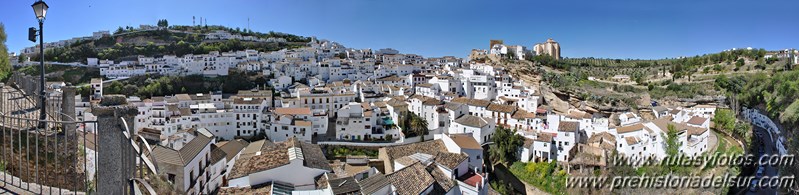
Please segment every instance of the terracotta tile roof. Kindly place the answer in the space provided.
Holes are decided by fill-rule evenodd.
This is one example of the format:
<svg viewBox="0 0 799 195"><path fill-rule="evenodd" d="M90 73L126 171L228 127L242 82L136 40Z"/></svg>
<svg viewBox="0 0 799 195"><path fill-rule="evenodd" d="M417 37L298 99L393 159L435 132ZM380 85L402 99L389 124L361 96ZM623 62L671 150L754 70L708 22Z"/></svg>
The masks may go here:
<svg viewBox="0 0 799 195"><path fill-rule="evenodd" d="M175 97L176 98L180 101L190 101L191 99L191 97L187 94L176 94Z"/></svg>
<svg viewBox="0 0 799 195"><path fill-rule="evenodd" d="M671 124L675 126L675 129L679 129L679 128L678 124L671 121L671 117L663 117L665 118L661 118L650 121L657 126L662 132L668 132L668 125Z"/></svg>
<svg viewBox="0 0 799 195"><path fill-rule="evenodd" d="M440 190L443 194L444 193L448 192L457 185L456 181L439 169L439 168L432 166L427 168L429 169L427 170L431 170L429 174L434 178L435 182L435 186L436 190Z"/></svg>
<svg viewBox="0 0 799 195"><path fill-rule="evenodd" d="M617 129L617 133L621 134L626 133L632 132L639 131L644 129L644 125L640 123L637 123L637 124L625 126L619 127Z"/></svg>
<svg viewBox="0 0 799 195"><path fill-rule="evenodd" d="M249 143L248 143L242 151L242 155L247 154L253 154L257 152L261 151L262 148L268 140L261 140Z"/></svg>
<svg viewBox="0 0 799 195"><path fill-rule="evenodd" d="M211 137L207 137L201 134L198 134L195 138L190 141L179 150L179 152L182 158L187 161L186 163L198 155L203 149L204 148L213 141Z"/></svg>
<svg viewBox="0 0 799 195"><path fill-rule="evenodd" d="M304 158L304 163L306 167L314 168L319 169L331 171L332 170L324 154L319 146L310 143L302 142L297 141L300 143Z"/></svg>
<svg viewBox="0 0 799 195"><path fill-rule="evenodd" d="M518 109L512 116L512 118L517 119L529 119L534 118L536 117L535 113L531 113L524 110Z"/></svg>
<svg viewBox="0 0 799 195"><path fill-rule="evenodd" d="M229 194L233 195L236 194L252 194L267 195L271 194L272 186L272 182L268 182L264 185L262 185L250 187L226 187L220 188L218 194L222 195L223 194Z"/></svg>
<svg viewBox="0 0 799 195"><path fill-rule="evenodd" d="M180 110L177 105L167 105L167 110L174 113L172 114L174 115L180 115Z"/></svg>
<svg viewBox="0 0 799 195"><path fill-rule="evenodd" d="M570 157L569 163L572 164L577 165L598 166L602 167L606 166L607 159L603 156L604 151L600 148L582 144L578 144L577 148L578 152Z"/></svg>
<svg viewBox="0 0 799 195"><path fill-rule="evenodd" d="M214 145L212 145L211 153L211 157L210 161L213 163L216 163L222 160L222 159L226 159L227 153Z"/></svg>
<svg viewBox="0 0 799 195"><path fill-rule="evenodd" d="M383 101L376 101L372 103L374 104L374 105L379 108L386 108L387 103Z"/></svg>
<svg viewBox="0 0 799 195"><path fill-rule="evenodd" d="M517 107L512 105L508 105L496 104L490 103L488 107L487 108L488 110L496 112L508 113L512 113L517 110Z"/></svg>
<svg viewBox="0 0 799 195"><path fill-rule="evenodd" d="M690 119L689 119L687 123L693 125L701 125L708 120L707 118L696 116L694 116Z"/></svg>
<svg viewBox="0 0 799 195"><path fill-rule="evenodd" d="M241 97L236 97L238 98L233 98L233 103L236 104L240 104L257 105L263 103L263 100L265 99L259 98Z"/></svg>
<svg viewBox="0 0 799 195"><path fill-rule="evenodd" d="M536 140L532 139L529 138L525 137L524 137L523 148L531 148L531 145L532 147L534 141Z"/></svg>
<svg viewBox="0 0 799 195"><path fill-rule="evenodd" d="M386 155L389 158L387 159L391 164L395 159L411 155L416 153L435 154L439 151L447 151L442 140L434 140L432 141L427 141L418 143L414 143L398 146L385 147Z"/></svg>
<svg viewBox="0 0 799 195"><path fill-rule="evenodd" d="M445 108L451 110L456 110L460 108L460 107L464 105L463 104L455 102L446 102L444 105Z"/></svg>
<svg viewBox="0 0 799 195"><path fill-rule="evenodd" d="M689 135L700 135L704 133L708 130L707 128L695 127L690 127L689 125L688 130Z"/></svg>
<svg viewBox="0 0 799 195"><path fill-rule="evenodd" d="M420 194L433 184L435 180L425 169L425 167L420 163L414 163L414 164L403 168L386 176L392 185L396 187L397 194L409 194Z"/></svg>
<svg viewBox="0 0 799 195"><path fill-rule="evenodd" d="M360 187L357 180L355 178L351 177L343 177L345 178L330 179L328 180L328 184L332 190L334 195L345 194L359 194L360 190Z"/></svg>
<svg viewBox="0 0 799 195"><path fill-rule="evenodd" d="M603 132L595 134L588 139L588 144L595 147L599 147L606 150L611 150L609 151L615 150L616 145L617 141L615 136L607 132Z"/></svg>
<svg viewBox="0 0 799 195"><path fill-rule="evenodd" d="M389 81L398 82L403 80L403 78L401 78L396 75L393 75L392 73L392 75L376 79L379 81Z"/></svg>
<svg viewBox="0 0 799 195"><path fill-rule="evenodd" d="M588 139L588 143L598 143L602 142L607 141L615 143L616 141L616 137L613 135L607 132L602 132L593 135Z"/></svg>
<svg viewBox="0 0 799 195"><path fill-rule="evenodd" d="M280 115L310 115L312 114L310 108L306 107L301 107L303 108L275 108L274 113Z"/></svg>
<svg viewBox="0 0 799 195"><path fill-rule="evenodd" d="M400 158L399 158L395 160L394 159L395 163L398 163L404 166L408 166L418 162L420 161L416 159L411 157L412 156L405 156Z"/></svg>
<svg viewBox="0 0 799 195"><path fill-rule="evenodd" d="M436 105L440 105L444 102L442 101L434 98L430 98L428 99L423 101L422 104L425 105L432 105L432 106Z"/></svg>
<svg viewBox="0 0 799 195"><path fill-rule="evenodd" d="M590 119L594 117L590 114L586 112L575 110L570 110L567 116L568 117L574 119Z"/></svg>
<svg viewBox="0 0 799 195"><path fill-rule="evenodd" d="M175 165L184 166L186 165L200 153L207 145L211 143L212 139L201 134L198 134L195 138L190 141L179 150L176 150L169 148L161 146L156 146L153 150L152 154L155 158L157 162L167 163Z"/></svg>
<svg viewBox="0 0 799 195"><path fill-rule="evenodd" d="M383 173L377 173L376 174L369 177L365 179L360 181L358 184L360 185L361 191L364 194L374 194L379 190L391 184L390 183L390 182Z"/></svg>
<svg viewBox="0 0 799 195"><path fill-rule="evenodd" d="M189 108L179 108L180 114L182 116L191 116L192 114L191 109Z"/></svg>
<svg viewBox="0 0 799 195"><path fill-rule="evenodd" d="M232 140L224 143L224 144L218 146L221 150L225 151L226 155L226 159L229 161L233 159L238 153L242 152L242 151L248 144L247 142L241 139L235 139L237 140Z"/></svg>
<svg viewBox="0 0 799 195"><path fill-rule="evenodd" d="M429 83L420 83L422 84L417 84L416 87L431 88L433 87L433 84Z"/></svg>
<svg viewBox="0 0 799 195"><path fill-rule="evenodd" d="M423 101L427 101L426 100L431 98L429 97L418 94L413 94L415 95L411 95L408 99L410 100L411 99L416 99L423 102Z"/></svg>
<svg viewBox="0 0 799 195"><path fill-rule="evenodd" d="M479 143L475 140L473 136L466 134L450 134L449 136L460 148L467 149L482 149L482 148Z"/></svg>
<svg viewBox="0 0 799 195"><path fill-rule="evenodd" d="M294 123L295 126L303 126L308 127L312 126L312 122L310 121L299 120L295 120Z"/></svg>
<svg viewBox="0 0 799 195"><path fill-rule="evenodd" d="M549 133L539 133L536 138L535 141L542 142L551 143L553 139L553 135Z"/></svg>
<svg viewBox="0 0 799 195"><path fill-rule="evenodd" d="M393 107L398 107L405 106L409 105L403 100L401 100L397 98L391 98L388 102L387 100L387 104Z"/></svg>
<svg viewBox="0 0 799 195"><path fill-rule="evenodd" d="M487 121L481 117L469 115L464 115L454 121L454 122L467 126L481 128L487 125L488 125Z"/></svg>
<svg viewBox="0 0 799 195"><path fill-rule="evenodd" d="M563 132L576 132L579 128L579 122L566 121L561 121L560 124L559 122L558 131Z"/></svg>
<svg viewBox="0 0 799 195"><path fill-rule="evenodd" d="M471 99L470 99L468 103L468 105L472 106L485 107L489 106L489 105L491 102L487 100Z"/></svg>
<svg viewBox="0 0 799 195"><path fill-rule="evenodd" d="M199 93L195 94L190 94L191 99L196 101L199 100L209 100L211 99L211 95L210 93L208 94Z"/></svg>
<svg viewBox="0 0 799 195"><path fill-rule="evenodd" d="M236 95L236 96L243 97L269 97L273 96L273 91L269 90L239 90Z"/></svg>
<svg viewBox="0 0 799 195"><path fill-rule="evenodd" d="M252 154L243 155L239 160L237 160L230 175L231 178L237 178L249 175L250 174L272 169L278 167L289 164L290 162L288 150L293 147L300 147L303 157L304 166L311 168L314 168L331 171L332 170L321 150L319 146L299 141L295 138L290 138L289 140L274 144L276 145L263 147L260 151L260 155Z"/></svg>
<svg viewBox="0 0 799 195"><path fill-rule="evenodd" d="M178 151L172 149L158 145L153 148L153 149L151 153L152 159L154 156L154 160L158 163L166 163L180 166L184 165L183 161Z"/></svg>
<svg viewBox="0 0 799 195"><path fill-rule="evenodd" d="M438 164L447 168L451 170L454 170L460 163L465 161L468 159L468 155L464 153L452 153L445 151L439 151L436 155L434 161Z"/></svg>
<svg viewBox="0 0 799 195"><path fill-rule="evenodd" d="M639 143L640 141L637 137L631 136L629 137L625 137L625 141L626 141L628 145L633 145Z"/></svg>
<svg viewBox="0 0 799 195"><path fill-rule="evenodd" d="M453 102L463 104L468 104L470 100L469 98L463 97L458 97L451 100L451 102Z"/></svg>

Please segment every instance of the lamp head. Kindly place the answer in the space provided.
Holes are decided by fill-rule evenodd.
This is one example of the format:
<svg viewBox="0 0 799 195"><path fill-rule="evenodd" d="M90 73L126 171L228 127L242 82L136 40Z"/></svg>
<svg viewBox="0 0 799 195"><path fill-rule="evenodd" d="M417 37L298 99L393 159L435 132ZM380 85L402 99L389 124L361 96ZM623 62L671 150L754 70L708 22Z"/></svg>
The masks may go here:
<svg viewBox="0 0 799 195"><path fill-rule="evenodd" d="M47 11L47 10L49 7L44 1L40 0L31 5L36 15L36 18L41 21L45 19Z"/></svg>

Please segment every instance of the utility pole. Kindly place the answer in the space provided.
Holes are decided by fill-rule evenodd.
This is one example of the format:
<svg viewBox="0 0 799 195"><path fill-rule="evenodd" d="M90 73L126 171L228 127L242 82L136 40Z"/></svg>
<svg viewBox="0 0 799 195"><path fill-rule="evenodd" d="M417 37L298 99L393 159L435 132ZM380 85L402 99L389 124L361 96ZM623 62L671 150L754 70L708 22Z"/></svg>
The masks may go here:
<svg viewBox="0 0 799 195"><path fill-rule="evenodd" d="M195 16L192 16L192 23L193 21L192 26L196 26L195 20L196 20Z"/></svg>

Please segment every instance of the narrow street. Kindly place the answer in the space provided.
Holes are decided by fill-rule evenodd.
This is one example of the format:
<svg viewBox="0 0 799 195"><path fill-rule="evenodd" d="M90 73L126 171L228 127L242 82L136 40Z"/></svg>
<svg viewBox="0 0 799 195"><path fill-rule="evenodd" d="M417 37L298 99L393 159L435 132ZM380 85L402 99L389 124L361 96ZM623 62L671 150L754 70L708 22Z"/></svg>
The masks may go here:
<svg viewBox="0 0 799 195"><path fill-rule="evenodd" d="M754 151L759 151L761 148L764 152L763 156L764 155L771 155L776 154L776 142L769 135L766 129L755 126L753 126L753 131L755 135L754 139L761 140L753 142L754 147ZM777 194L777 188L763 188L753 192L747 189L746 195L747 194L753 195L758 194ZM778 167L772 166L764 166L764 176L773 177L779 176L779 172ZM756 167L753 171L757 171ZM755 154L756 156L762 154Z"/></svg>

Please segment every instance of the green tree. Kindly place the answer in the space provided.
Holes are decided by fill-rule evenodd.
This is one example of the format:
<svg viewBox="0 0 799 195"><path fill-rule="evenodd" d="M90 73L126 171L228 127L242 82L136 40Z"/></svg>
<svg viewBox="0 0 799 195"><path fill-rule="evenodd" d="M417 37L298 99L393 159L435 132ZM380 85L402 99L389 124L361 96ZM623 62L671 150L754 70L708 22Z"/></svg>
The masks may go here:
<svg viewBox="0 0 799 195"><path fill-rule="evenodd" d="M162 20L158 20L157 25L159 27L164 27L164 28L169 26L168 23L169 22L165 19L160 19Z"/></svg>
<svg viewBox="0 0 799 195"><path fill-rule="evenodd" d="M675 157L680 154L679 153L679 149L680 145L677 135L678 132L673 124L668 124L667 128L666 147L666 153L668 156Z"/></svg>
<svg viewBox="0 0 799 195"><path fill-rule="evenodd" d="M736 69L740 68L741 67L745 64L745 62L743 58L739 58L736 62Z"/></svg>
<svg viewBox="0 0 799 195"><path fill-rule="evenodd" d="M4 80L11 74L11 70L12 70L7 49L5 42L6 42L7 36L5 32L5 29L4 24L0 23L0 80Z"/></svg>
<svg viewBox="0 0 799 195"><path fill-rule="evenodd" d="M521 135L517 134L515 129L513 130L501 127L497 127L493 136L491 139L494 143L489 150L489 154L494 162L502 163L507 165L517 159L517 152L522 145L523 145L524 139Z"/></svg>
<svg viewBox="0 0 799 195"><path fill-rule="evenodd" d="M731 110L727 109L718 109L715 114L713 119L712 120L714 123L717 130L728 133L729 134L733 133L733 131L735 127L735 120L734 114Z"/></svg>
<svg viewBox="0 0 799 195"><path fill-rule="evenodd" d="M23 54L20 54L18 57L18 63L22 63L26 61L27 60L27 56Z"/></svg>

